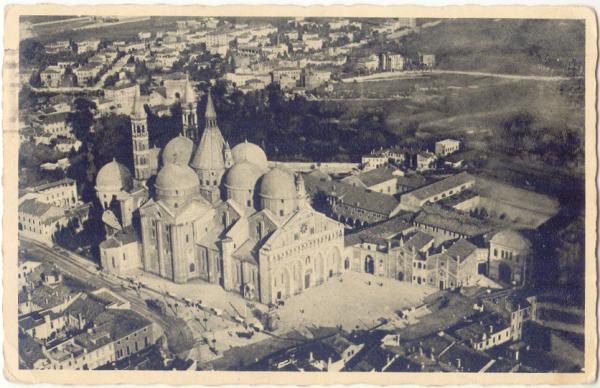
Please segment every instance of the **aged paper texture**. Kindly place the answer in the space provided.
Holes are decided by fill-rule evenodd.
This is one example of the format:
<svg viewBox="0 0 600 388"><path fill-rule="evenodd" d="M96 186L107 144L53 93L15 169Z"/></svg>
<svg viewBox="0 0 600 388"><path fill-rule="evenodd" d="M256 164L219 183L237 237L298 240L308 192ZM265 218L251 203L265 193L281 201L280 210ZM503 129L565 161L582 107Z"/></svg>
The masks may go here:
<svg viewBox="0 0 600 388"><path fill-rule="evenodd" d="M597 214L596 92L597 24L595 12L585 7L463 6L444 7L312 6L110 6L10 5L5 12L3 85L4 187L4 373L11 381L32 383L243 384L577 384L595 381L597 368L596 274Z"/></svg>

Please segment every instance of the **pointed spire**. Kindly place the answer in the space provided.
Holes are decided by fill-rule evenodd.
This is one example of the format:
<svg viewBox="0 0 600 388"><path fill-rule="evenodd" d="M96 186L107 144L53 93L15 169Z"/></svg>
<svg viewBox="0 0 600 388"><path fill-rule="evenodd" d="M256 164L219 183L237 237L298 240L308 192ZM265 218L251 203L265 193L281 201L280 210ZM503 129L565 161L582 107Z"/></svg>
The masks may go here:
<svg viewBox="0 0 600 388"><path fill-rule="evenodd" d="M217 116L216 113L212 99L211 92L210 88L207 97L207 102L205 114L205 118L208 119L216 119Z"/></svg>

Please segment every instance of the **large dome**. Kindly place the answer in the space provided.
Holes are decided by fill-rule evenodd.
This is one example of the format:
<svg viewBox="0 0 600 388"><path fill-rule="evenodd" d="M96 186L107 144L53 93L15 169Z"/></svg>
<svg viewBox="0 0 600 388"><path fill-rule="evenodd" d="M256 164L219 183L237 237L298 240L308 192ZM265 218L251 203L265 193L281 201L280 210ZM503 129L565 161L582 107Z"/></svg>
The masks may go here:
<svg viewBox="0 0 600 388"><path fill-rule="evenodd" d="M171 163L167 163L160 170L157 175L155 185L158 191L163 191L174 192L176 196L179 190L184 191L197 189L199 185L199 179L195 172L187 165L179 165Z"/></svg>
<svg viewBox="0 0 600 388"><path fill-rule="evenodd" d="M266 155L262 149L255 144L246 141L236 145L232 150L232 156L235 163L241 163L245 161L252 163L264 170L268 169L268 163Z"/></svg>
<svg viewBox="0 0 600 388"><path fill-rule="evenodd" d="M99 171L96 178L96 189L99 191L110 191L114 192L121 191L128 191L132 186L132 179L131 174L127 168L113 159L111 162L103 166Z"/></svg>
<svg viewBox="0 0 600 388"><path fill-rule="evenodd" d="M188 165L190 161L192 155L194 144L192 140L186 137L179 135L168 142L168 143L163 150L162 157L163 165L169 164Z"/></svg>
<svg viewBox="0 0 600 388"><path fill-rule="evenodd" d="M521 251L528 251L531 247L531 243L520 233L513 230L507 229L497 233L491 238L490 243L499 245L505 247L510 248Z"/></svg>
<svg viewBox="0 0 600 388"><path fill-rule="evenodd" d="M292 173L279 167L276 167L264 175L261 181L259 195L264 198L277 199L287 199L296 198L297 195L294 177Z"/></svg>
<svg viewBox="0 0 600 388"><path fill-rule="evenodd" d="M263 172L260 167L247 161L242 161L244 162L237 163L229 169L225 178L225 187L232 189L254 190L257 182L263 174Z"/></svg>

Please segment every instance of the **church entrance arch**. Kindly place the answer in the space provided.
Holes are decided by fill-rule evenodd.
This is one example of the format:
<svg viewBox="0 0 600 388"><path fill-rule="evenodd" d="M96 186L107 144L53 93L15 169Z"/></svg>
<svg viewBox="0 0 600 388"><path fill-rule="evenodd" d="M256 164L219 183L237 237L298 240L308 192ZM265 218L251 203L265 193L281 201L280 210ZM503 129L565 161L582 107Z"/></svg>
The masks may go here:
<svg viewBox="0 0 600 388"><path fill-rule="evenodd" d="M401 271L399 271L397 275L397 280L400 281L404 281L404 273Z"/></svg>
<svg viewBox="0 0 600 388"><path fill-rule="evenodd" d="M341 273L341 255L339 249L335 247L329 251L327 255L328 259L327 260L327 275L330 279L335 274Z"/></svg>
<svg viewBox="0 0 600 388"><path fill-rule="evenodd" d="M325 265L323 257L321 253L319 253L316 257L316 263L315 261L316 271L316 280L319 284L323 282L324 280Z"/></svg>
<svg viewBox="0 0 600 388"><path fill-rule="evenodd" d="M310 288L312 279L312 273L314 272L310 268L306 270L304 278L304 288L306 289Z"/></svg>
<svg viewBox="0 0 600 388"><path fill-rule="evenodd" d="M300 293L302 290L302 267L300 262L295 262L293 266L294 290L295 293Z"/></svg>
<svg viewBox="0 0 600 388"><path fill-rule="evenodd" d="M501 263L500 262L498 271L499 273L499 280L504 283L511 283L512 279L512 273L511 269L509 265L505 263Z"/></svg>
<svg viewBox="0 0 600 388"><path fill-rule="evenodd" d="M370 274L374 274L375 270L375 261L373 257L369 255L365 257L365 272Z"/></svg>
<svg viewBox="0 0 600 388"><path fill-rule="evenodd" d="M287 268L283 268L276 272L275 282L276 290L275 294L277 299L283 299L290 296L290 274Z"/></svg>

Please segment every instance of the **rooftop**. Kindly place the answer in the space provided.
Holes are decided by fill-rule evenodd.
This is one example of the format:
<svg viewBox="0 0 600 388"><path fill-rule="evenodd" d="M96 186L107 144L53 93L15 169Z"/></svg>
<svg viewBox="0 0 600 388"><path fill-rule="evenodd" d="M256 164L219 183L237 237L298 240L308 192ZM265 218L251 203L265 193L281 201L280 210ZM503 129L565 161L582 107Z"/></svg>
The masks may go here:
<svg viewBox="0 0 600 388"><path fill-rule="evenodd" d="M414 234L408 236L407 235L408 239L405 243L405 247L409 249L413 248L417 251L419 251L425 247L428 244L434 240L434 237L428 234L421 231L415 231Z"/></svg>
<svg viewBox="0 0 600 388"><path fill-rule="evenodd" d="M414 220L415 223L422 224L433 227L438 227L442 229L458 233L468 237L473 237L487 233L495 229L498 226L490 220L483 220L472 217L466 213L461 212L450 208L445 208L436 204L424 205L422 210L418 212Z"/></svg>
<svg viewBox="0 0 600 388"><path fill-rule="evenodd" d="M120 230L112 236L99 244L102 249L107 249L114 248L133 243L138 241L137 235L133 227L130 227Z"/></svg>
<svg viewBox="0 0 600 388"><path fill-rule="evenodd" d="M492 313L487 315L478 321L458 329L453 333L459 338L466 341L478 342L482 340L483 336L493 334L505 329L511 324L505 317L495 313Z"/></svg>
<svg viewBox="0 0 600 388"><path fill-rule="evenodd" d="M386 239L392 238L408 229L412 228L412 226L405 216L397 216L383 222L362 230L356 233L350 234L345 236L345 245L350 246L366 242L381 244L385 244Z"/></svg>
<svg viewBox="0 0 600 388"><path fill-rule="evenodd" d="M351 176L361 181L366 187L370 187L384 182L388 181L397 177L398 176L394 175L395 169L385 166L383 166L378 168L365 172L360 173L356 175Z"/></svg>
<svg viewBox="0 0 600 388"><path fill-rule="evenodd" d="M355 206L370 211L387 215L391 214L397 207L399 203L395 197L389 195L376 192L361 187L357 187L347 183L336 181L324 181L311 176L308 173L305 177L305 183L307 192L312 195L322 191L325 195L337 197L343 203L351 206Z"/></svg>
<svg viewBox="0 0 600 388"><path fill-rule="evenodd" d="M68 178L64 178L59 180L46 183L28 188L27 191L37 192L42 191L59 186L64 185L70 185L75 183L74 179Z"/></svg>
<svg viewBox="0 0 600 388"><path fill-rule="evenodd" d="M475 178L469 174L465 172L460 173L441 180L413 191L409 194L419 199L423 200L431 197L454 188L461 185L475 181Z"/></svg>

